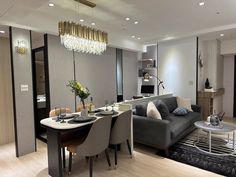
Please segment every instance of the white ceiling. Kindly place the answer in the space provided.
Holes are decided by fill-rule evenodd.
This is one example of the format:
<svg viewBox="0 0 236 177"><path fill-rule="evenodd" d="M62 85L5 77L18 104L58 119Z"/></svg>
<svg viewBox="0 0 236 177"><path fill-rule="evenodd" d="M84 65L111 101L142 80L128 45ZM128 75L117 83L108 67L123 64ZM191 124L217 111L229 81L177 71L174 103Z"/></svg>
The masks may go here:
<svg viewBox="0 0 236 177"><path fill-rule="evenodd" d="M79 10L79 16L85 20L84 24L89 25L93 20L96 24L96 27L104 30L109 33L109 42L110 46L125 45L129 46L134 49L139 47L143 44L155 43L163 40L195 35L200 35L207 33L236 28L236 0L205 0L205 6L198 6L199 0L113 0L90 0L98 5L93 10L83 5L80 5ZM48 33L57 34L57 23L61 20L69 20L78 21L78 9L74 0L4 0L0 0L0 24L11 25ZM55 7L49 7L48 5L49 1L55 3ZM132 34L142 39L140 40L131 38ZM130 17L131 21L126 21L124 17ZM137 20L140 23L136 25L133 22ZM235 30L230 31L236 34Z"/></svg>

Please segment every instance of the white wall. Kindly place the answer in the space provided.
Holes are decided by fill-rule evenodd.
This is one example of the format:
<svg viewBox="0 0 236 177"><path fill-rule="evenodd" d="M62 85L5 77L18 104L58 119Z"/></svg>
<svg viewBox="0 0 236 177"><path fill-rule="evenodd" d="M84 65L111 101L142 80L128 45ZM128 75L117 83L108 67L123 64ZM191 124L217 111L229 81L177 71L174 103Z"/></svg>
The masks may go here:
<svg viewBox="0 0 236 177"><path fill-rule="evenodd" d="M233 111L234 87L234 56L232 55L230 56L224 56L224 76L224 83L223 83L225 90L225 94L223 96L223 109L228 117L233 117Z"/></svg>
<svg viewBox="0 0 236 177"><path fill-rule="evenodd" d="M236 54L236 40L224 40L226 41L222 41L221 44L221 55L225 55Z"/></svg>
<svg viewBox="0 0 236 177"><path fill-rule="evenodd" d="M167 92L171 92L175 95L177 95L181 97L190 98L193 104L196 103L196 37L187 38L173 41L162 42L158 44L158 75L164 82L165 87Z"/></svg>
<svg viewBox="0 0 236 177"><path fill-rule="evenodd" d="M199 72L199 78L198 84L199 82L198 89L200 91L204 90L206 78L208 78L211 86L215 89L223 88L223 58L220 54L220 44L221 44L219 40L210 40L208 41L200 41L199 44L199 56L201 53L201 58L203 61L203 66L201 69L198 64Z"/></svg>

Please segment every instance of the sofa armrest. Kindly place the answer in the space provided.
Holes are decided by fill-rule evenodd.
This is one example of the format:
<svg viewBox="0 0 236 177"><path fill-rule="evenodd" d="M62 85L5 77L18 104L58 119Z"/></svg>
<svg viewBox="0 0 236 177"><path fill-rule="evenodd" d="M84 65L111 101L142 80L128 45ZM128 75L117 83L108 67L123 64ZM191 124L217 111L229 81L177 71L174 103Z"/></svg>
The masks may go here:
<svg viewBox="0 0 236 177"><path fill-rule="evenodd" d="M164 120L154 119L146 117L141 116L133 115L133 122L134 136L134 140L153 146L164 148L168 147L171 142L170 127L170 121L168 120Z"/></svg>
<svg viewBox="0 0 236 177"><path fill-rule="evenodd" d="M200 114L202 110L200 106L198 105L191 105L191 107L194 112L199 112Z"/></svg>

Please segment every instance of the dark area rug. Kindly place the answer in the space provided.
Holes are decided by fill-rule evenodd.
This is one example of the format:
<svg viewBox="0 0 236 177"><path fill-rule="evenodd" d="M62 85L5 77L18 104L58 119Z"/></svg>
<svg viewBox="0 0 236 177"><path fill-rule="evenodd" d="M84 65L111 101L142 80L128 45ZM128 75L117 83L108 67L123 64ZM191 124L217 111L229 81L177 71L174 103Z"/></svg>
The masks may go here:
<svg viewBox="0 0 236 177"><path fill-rule="evenodd" d="M201 151L194 147L194 140L195 142L197 136L196 132L194 132L189 135L174 145L170 148L168 157L167 158L183 163L190 165L209 171L222 175L230 177L236 177L236 155L222 155L224 156L214 155L208 154ZM220 154L221 152L222 154L232 152L232 141L230 142L223 141L226 143L222 144L222 138L220 141L220 139L216 137L212 142L213 143L212 148L216 152ZM208 143L207 138L204 134L200 137L204 137L201 139L203 139L200 143L201 148L207 151L208 149Z"/></svg>
<svg viewBox="0 0 236 177"><path fill-rule="evenodd" d="M168 158L172 159L176 161L191 165L199 168L213 172L222 175L230 177L236 177L236 157L232 156L221 156L211 155L204 153L193 147L181 144L175 144L170 150Z"/></svg>

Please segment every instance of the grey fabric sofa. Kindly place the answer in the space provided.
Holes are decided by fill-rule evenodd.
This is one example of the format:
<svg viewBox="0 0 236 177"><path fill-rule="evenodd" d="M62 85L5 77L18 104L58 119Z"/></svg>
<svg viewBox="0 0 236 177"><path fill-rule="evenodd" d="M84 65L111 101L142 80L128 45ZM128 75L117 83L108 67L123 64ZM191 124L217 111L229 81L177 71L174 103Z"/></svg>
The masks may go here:
<svg viewBox="0 0 236 177"><path fill-rule="evenodd" d="M172 113L177 107L177 102L176 97L170 97L161 99L167 107L169 111L168 119L162 120L154 119L147 117L146 111L148 103L144 103L136 105L136 109L133 116L133 130L134 142L136 142L157 148L163 150L168 154L168 148L172 145L195 129L194 122L202 119L201 112L201 108L196 105L192 105L193 112L189 112L186 116L176 116ZM156 106L158 100L153 101ZM158 111L161 112L161 110Z"/></svg>

